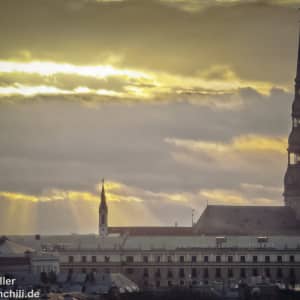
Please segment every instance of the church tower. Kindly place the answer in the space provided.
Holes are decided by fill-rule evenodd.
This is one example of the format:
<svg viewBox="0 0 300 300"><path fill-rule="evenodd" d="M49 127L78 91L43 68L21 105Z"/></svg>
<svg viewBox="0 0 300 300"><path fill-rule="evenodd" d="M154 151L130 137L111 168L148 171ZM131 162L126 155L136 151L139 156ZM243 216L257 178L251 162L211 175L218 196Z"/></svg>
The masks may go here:
<svg viewBox="0 0 300 300"><path fill-rule="evenodd" d="M108 208L106 202L106 198L104 184L104 179L102 182L101 199L99 209L99 235L103 237L108 235Z"/></svg>
<svg viewBox="0 0 300 300"><path fill-rule="evenodd" d="M300 220L300 33L299 31L298 47L298 51L297 68L295 82L295 94L294 101L292 107L292 130L289 136L288 143L288 165L284 180L284 198L286 206L293 208L296 213L297 219Z"/></svg>

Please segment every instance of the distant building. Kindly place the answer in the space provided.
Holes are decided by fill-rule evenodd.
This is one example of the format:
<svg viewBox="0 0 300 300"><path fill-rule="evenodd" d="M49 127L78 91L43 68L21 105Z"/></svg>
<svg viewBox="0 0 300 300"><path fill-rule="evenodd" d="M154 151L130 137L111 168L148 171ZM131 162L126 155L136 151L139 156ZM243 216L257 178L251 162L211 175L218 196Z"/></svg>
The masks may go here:
<svg viewBox="0 0 300 300"><path fill-rule="evenodd" d="M39 275L42 272L48 273L52 272L56 273L56 274L60 272L60 265L58 256L50 253L44 253L27 246L25 246L10 240L3 236L0 240L0 274L20 274L24 275L35 274Z"/></svg>

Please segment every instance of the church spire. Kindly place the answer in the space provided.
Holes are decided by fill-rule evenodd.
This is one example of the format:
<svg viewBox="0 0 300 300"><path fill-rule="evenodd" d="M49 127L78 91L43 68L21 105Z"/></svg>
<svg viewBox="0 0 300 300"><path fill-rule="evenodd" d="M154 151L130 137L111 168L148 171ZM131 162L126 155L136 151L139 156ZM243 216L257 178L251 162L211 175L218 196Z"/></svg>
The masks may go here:
<svg viewBox="0 0 300 300"><path fill-rule="evenodd" d="M102 188L100 197L101 199L99 207L99 235L103 237L107 235L108 233L108 209L106 201L105 187L104 180L103 178L102 183Z"/></svg>
<svg viewBox="0 0 300 300"><path fill-rule="evenodd" d="M293 103L292 108L292 129L288 139L288 165L284 180L284 196L285 204L290 207L294 210L298 219L300 220L300 32L299 30L298 39L298 47L297 68L295 82L295 94Z"/></svg>
<svg viewBox="0 0 300 300"><path fill-rule="evenodd" d="M105 190L105 186L104 179L102 179L102 185L101 196L101 200L99 209L101 210L105 210L107 211L106 197Z"/></svg>
<svg viewBox="0 0 300 300"><path fill-rule="evenodd" d="M299 85L300 85L300 27L299 25L298 41L298 50L297 65L296 77L295 80L296 86Z"/></svg>

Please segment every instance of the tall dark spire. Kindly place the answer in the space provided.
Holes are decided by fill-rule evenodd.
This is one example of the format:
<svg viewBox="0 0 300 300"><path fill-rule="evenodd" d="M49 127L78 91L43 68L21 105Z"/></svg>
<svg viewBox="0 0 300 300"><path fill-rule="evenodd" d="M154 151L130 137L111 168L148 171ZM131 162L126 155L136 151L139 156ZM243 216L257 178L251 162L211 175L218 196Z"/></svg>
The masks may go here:
<svg viewBox="0 0 300 300"><path fill-rule="evenodd" d="M298 41L298 51L297 64L297 68L295 81L296 85L299 84L300 84L300 28L299 26Z"/></svg>
<svg viewBox="0 0 300 300"><path fill-rule="evenodd" d="M99 206L100 211L107 211L106 196L105 191L105 187L104 180L103 178L102 183L101 197L100 208Z"/></svg>
<svg viewBox="0 0 300 300"><path fill-rule="evenodd" d="M292 108L292 129L288 141L288 165L284 180L284 194L285 204L293 208L299 220L300 218L300 32L299 30L298 39L298 49L297 66L295 82L295 94L293 103Z"/></svg>

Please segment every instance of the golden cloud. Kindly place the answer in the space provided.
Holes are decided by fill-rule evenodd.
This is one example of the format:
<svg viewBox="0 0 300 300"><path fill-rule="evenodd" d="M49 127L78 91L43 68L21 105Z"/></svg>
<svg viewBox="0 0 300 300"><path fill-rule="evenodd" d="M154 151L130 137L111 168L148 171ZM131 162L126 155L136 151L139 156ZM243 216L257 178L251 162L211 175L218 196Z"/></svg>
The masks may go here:
<svg viewBox="0 0 300 300"><path fill-rule="evenodd" d="M257 135L253 134L244 135L233 138L229 143L222 143L210 142L194 140L187 140L171 138L166 138L165 141L170 144L180 148L195 152L204 152L207 154L215 155L220 154L225 154L228 152L274 152L280 154L286 154L287 140L285 137L277 137Z"/></svg>
<svg viewBox="0 0 300 300"><path fill-rule="evenodd" d="M245 88L252 88L264 95L269 95L270 91L274 88L274 84L268 82L252 81L246 81L241 79L227 66L213 65L209 69L197 72L195 76L185 76L178 74L174 74L144 70L137 70L121 68L111 65L79 65L42 61L17 62L9 61L0 61L0 72L5 80L5 74L10 76L10 82L15 76L18 81L12 84L4 85L0 87L0 97L9 97L13 96L32 97L38 95L83 95L106 96L110 97L112 102L115 98L118 100L144 102L152 101L156 102L185 101L201 105L225 109L233 109L241 107L242 101L237 95L239 90ZM76 76L81 79L81 84L70 89L64 81L70 82L70 76ZM41 81L41 85L36 85L37 77L34 82L31 86L29 76L38 75ZM111 89L103 88L103 85L107 83L114 78L120 83L111 83ZM98 88L92 87L88 85L90 79L97 79ZM289 90L287 86L277 86L282 89ZM22 83L26 78L28 76L26 83ZM22 77L18 76L22 73Z"/></svg>
<svg viewBox="0 0 300 300"><path fill-rule="evenodd" d="M251 197L247 197L239 192L234 190L215 189L209 190L204 190L206 189L199 191L199 195L205 199L206 199L209 204L214 204L237 205L282 205L282 202L267 198L263 197L257 197L259 198Z"/></svg>

